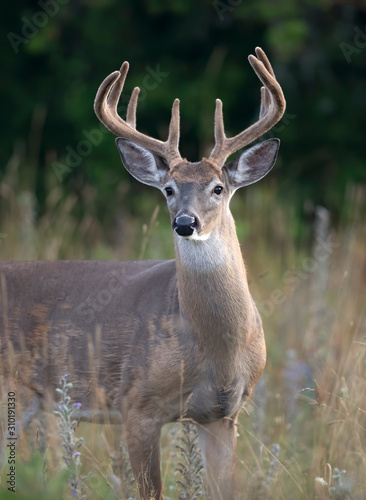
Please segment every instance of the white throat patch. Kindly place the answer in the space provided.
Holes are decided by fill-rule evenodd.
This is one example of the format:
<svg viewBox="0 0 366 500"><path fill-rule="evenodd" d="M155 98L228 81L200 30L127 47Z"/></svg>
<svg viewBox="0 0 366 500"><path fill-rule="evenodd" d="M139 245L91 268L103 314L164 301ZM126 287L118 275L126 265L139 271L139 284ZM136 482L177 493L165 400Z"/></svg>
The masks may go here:
<svg viewBox="0 0 366 500"><path fill-rule="evenodd" d="M192 235L185 238L189 240L200 241L205 241L209 239L211 235L211 233L202 234L198 234L195 230Z"/></svg>
<svg viewBox="0 0 366 500"><path fill-rule="evenodd" d="M226 262L225 252L222 251L222 245L218 239L217 235L211 234L198 235L195 231L190 237L177 237L177 249L182 263L187 268L193 269L197 271L207 272L220 266Z"/></svg>

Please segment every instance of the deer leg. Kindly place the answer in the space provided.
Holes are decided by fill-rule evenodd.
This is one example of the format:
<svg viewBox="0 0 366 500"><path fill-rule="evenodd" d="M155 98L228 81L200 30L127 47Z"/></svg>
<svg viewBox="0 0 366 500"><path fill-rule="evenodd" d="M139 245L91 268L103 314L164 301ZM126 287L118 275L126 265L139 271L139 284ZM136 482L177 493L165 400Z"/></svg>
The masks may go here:
<svg viewBox="0 0 366 500"><path fill-rule="evenodd" d="M128 449L132 470L136 479L139 493L142 500L163 500L160 464L160 435L161 425L151 418L144 418L139 414L134 414L134 416L129 417L127 425L127 441Z"/></svg>
<svg viewBox="0 0 366 500"><path fill-rule="evenodd" d="M233 419L225 418L213 423L207 424L202 426L198 426L199 439L209 487L209 498L213 500L237 500L235 475L236 461L236 437L237 433L235 416Z"/></svg>

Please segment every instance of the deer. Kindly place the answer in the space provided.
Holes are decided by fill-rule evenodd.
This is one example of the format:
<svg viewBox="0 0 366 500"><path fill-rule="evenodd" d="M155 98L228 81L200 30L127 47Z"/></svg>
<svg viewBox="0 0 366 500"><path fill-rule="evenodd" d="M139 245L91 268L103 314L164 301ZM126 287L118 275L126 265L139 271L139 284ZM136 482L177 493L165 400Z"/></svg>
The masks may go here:
<svg viewBox="0 0 366 500"><path fill-rule="evenodd" d="M175 98L172 108L168 137L165 142L139 132L136 128L136 112L139 88L134 89L130 97L125 120L119 116L117 108L129 67L128 61L104 79L96 95L94 109L99 120L116 136L116 144L125 168L139 182L159 189L165 196L171 220L175 252L175 260L147 261L65 261L1 262L0 267L0 308L2 377L6 380L14 379L25 402L23 415L29 420L39 411L50 407L58 380L66 371L72 375L74 400L81 401L80 418L92 422L108 422L124 425L131 464L141 499L164 499L160 465L160 435L165 424L188 419L196 424L211 499L239 500L236 485L236 442L238 413L249 398L266 364L266 349L261 319L249 290L245 266L229 202L236 190L261 180L274 166L279 150L279 139L271 138L255 144L227 163L227 158L252 143L275 125L285 113L285 98L267 56L258 46L248 60L262 84L259 117L256 122L233 137L225 136L222 100L216 99L214 127L215 144L209 156L193 163L181 156L179 150L180 126L179 100ZM103 299L98 308L90 307L97 295Z"/></svg>

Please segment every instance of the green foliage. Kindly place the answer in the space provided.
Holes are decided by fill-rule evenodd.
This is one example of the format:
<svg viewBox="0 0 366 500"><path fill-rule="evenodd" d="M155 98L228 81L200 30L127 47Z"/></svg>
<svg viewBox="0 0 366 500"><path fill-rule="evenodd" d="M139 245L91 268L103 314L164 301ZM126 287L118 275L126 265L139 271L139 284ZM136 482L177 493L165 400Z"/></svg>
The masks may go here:
<svg viewBox="0 0 366 500"><path fill-rule="evenodd" d="M75 428L78 421L74 419L74 415L81 406L81 403L72 403L69 395L69 391L72 387L72 383L67 381L68 375L66 374L60 379L60 388L56 388L56 391L59 396L57 403L56 410L54 410L55 415L60 419L60 428L61 442L63 449L63 458L70 476L69 481L69 485L73 496L80 500L86 498L83 492L83 483L86 479L81 476L80 472L81 466L81 455L78 450L84 442L83 437L75 438Z"/></svg>
<svg viewBox="0 0 366 500"><path fill-rule="evenodd" d="M203 467L202 458L200 450L197 429L195 425L189 422L183 422L182 427L182 432L179 437L178 435L176 447L180 456L180 460L177 465L176 470L178 474L177 484L180 490L179 495L179 500L198 500L203 494L204 487L203 486L202 471Z"/></svg>
<svg viewBox="0 0 366 500"><path fill-rule="evenodd" d="M366 100L363 81L366 67L364 26L365 16L356 3L342 6L333 0L274 2L263 0L234 1L138 0L134 2L111 0L72 1L58 4L56 0L45 0L47 7L22 0L4 5L0 24L5 42L0 49L5 77L0 80L0 90L6 97L1 110L7 121L0 138L1 148L0 175L15 148L21 143L27 167L23 175L24 189L36 189L40 213L44 208L50 176L60 183L65 194L79 191L87 183L97 190L96 209L105 224L120 204L136 198L137 211L148 194L138 188L129 189L135 183L121 167L111 134L100 127L92 108L95 93L102 79L127 59L132 63L125 90L127 97L136 84L142 88L138 116L138 128L165 140L171 105L175 97L180 97L182 105L181 148L183 156L195 161L212 146L214 101L217 96L224 100L226 128L230 134L241 130L256 119L259 103L259 83L245 57L259 44L268 52L286 97L289 120L284 119L275 132L282 140L280 166L275 173L288 192L295 191L299 208L307 198L314 203L322 203L339 212L346 183L365 181L363 134L365 128ZM85 132L102 129L102 139L96 144L85 145ZM124 201L115 197L115 184L121 180L126 186ZM55 161L65 166L64 175L56 178ZM84 150L76 159L70 160L71 151ZM127 106L124 96L121 108Z"/></svg>
<svg viewBox="0 0 366 500"><path fill-rule="evenodd" d="M18 459L16 465L16 484L15 493L7 490L4 486L0 486L0 499L7 500L13 499L18 500L63 500L68 483L70 473L66 470L62 470L49 477L45 468L45 457L37 451L28 461L22 461ZM7 484L5 479L3 485ZM7 470L5 466L4 472Z"/></svg>
<svg viewBox="0 0 366 500"><path fill-rule="evenodd" d="M352 498L352 493L353 481L347 478L347 471L335 468L333 474L331 468L330 464L327 464L329 471L330 469L329 479L328 477L329 484L325 479L321 477L316 477L315 482L318 490L322 490L329 494L332 499L339 500L346 500Z"/></svg>

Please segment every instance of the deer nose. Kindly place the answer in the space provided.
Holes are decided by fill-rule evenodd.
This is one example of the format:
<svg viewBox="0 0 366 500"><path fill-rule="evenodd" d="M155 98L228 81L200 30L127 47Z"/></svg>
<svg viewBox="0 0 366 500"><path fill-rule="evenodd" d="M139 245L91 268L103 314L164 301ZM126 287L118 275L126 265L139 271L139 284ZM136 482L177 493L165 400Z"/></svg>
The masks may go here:
<svg viewBox="0 0 366 500"><path fill-rule="evenodd" d="M173 228L178 235L181 236L190 236L194 233L194 228L198 225L197 222L196 218L192 216L184 214L185 215L180 215L174 219L173 224Z"/></svg>

